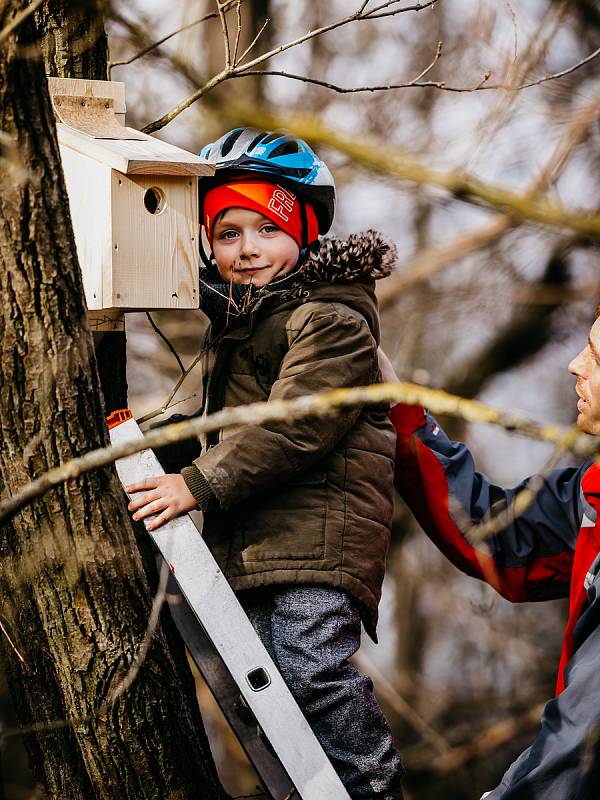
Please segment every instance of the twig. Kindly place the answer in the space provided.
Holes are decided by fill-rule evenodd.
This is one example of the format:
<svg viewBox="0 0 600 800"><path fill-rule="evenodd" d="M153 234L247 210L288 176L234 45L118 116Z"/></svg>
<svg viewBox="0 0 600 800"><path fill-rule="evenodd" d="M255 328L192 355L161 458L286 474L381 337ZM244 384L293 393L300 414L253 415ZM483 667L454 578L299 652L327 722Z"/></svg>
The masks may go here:
<svg viewBox="0 0 600 800"><path fill-rule="evenodd" d="M156 324L153 319L150 312L146 312L146 315L153 329L166 345L175 358L177 362L180 369L181 373L185 373L186 371L180 357L172 344L168 338L161 330Z"/></svg>
<svg viewBox="0 0 600 800"><path fill-rule="evenodd" d="M282 422L334 414L348 408L389 403L403 403L426 406L435 414L447 414L467 420L494 424L513 432L551 443L563 442L566 430L561 426L541 424L517 412L505 412L475 401L413 384L397 382L362 387L329 390L287 401L275 400L224 409L209 416L195 418L150 431L142 439L97 449L69 461L43 474L13 495L0 501L0 522L5 523L35 498L66 481L148 448L152 449L234 426L255 425L278 421ZM599 451L600 444L596 438L580 434L570 449L579 455L594 455Z"/></svg>
<svg viewBox="0 0 600 800"><path fill-rule="evenodd" d="M236 34L232 60L234 67L237 63L237 59L239 44L241 33L242 27L241 12L240 8L241 0L237 0L236 9Z"/></svg>
<svg viewBox="0 0 600 800"><path fill-rule="evenodd" d="M361 16L361 19L369 20L382 18L409 11L420 11L430 7L436 4L438 0L429 0L428 2L418 3L411 6L406 6L399 9L395 9L391 11L384 11L381 10L395 4L399 0L390 0L384 3Z"/></svg>
<svg viewBox="0 0 600 800"><path fill-rule="evenodd" d="M229 79L259 76L272 76L281 77L323 87L340 94L363 93L370 93L411 88L432 88L451 93L470 93L485 90L500 90L516 92L553 80L558 79L575 71L596 58L600 55L600 48L573 66L563 71L545 76L537 80L515 86L509 84L499 83L492 84L488 83L492 73L488 71L484 73L481 80L476 84L468 86L458 86L450 85L443 81L421 81L422 77L432 69L441 56L442 43L438 42L439 52L429 66L417 77L409 81L395 83L379 84L369 86L345 87L323 80L281 70L245 70L241 72L231 73Z"/></svg>
<svg viewBox="0 0 600 800"><path fill-rule="evenodd" d="M519 90L539 85L545 82L563 77L574 72L583 66L589 63L600 55L600 47L592 53L574 65L564 70L528 83L525 83L517 87Z"/></svg>
<svg viewBox="0 0 600 800"><path fill-rule="evenodd" d="M167 563L163 562L160 573L158 587L152 604L148 622L143 638L130 666L126 674L104 703L91 713L76 717L68 717L63 719L37 722L27 726L9 729L0 730L0 739L33 733L48 733L69 727L87 724L100 717L105 715L131 687L136 679L147 655L153 638L158 628L161 612L166 596L166 590L169 574L169 569Z"/></svg>
<svg viewBox="0 0 600 800"><path fill-rule="evenodd" d="M163 560L160 570L158 588L153 600L148 623L144 636L138 650L126 675L108 698L107 705L112 706L127 692L136 679L148 653L151 643L159 624L160 616L165 599L168 580L170 572L168 564Z"/></svg>
<svg viewBox="0 0 600 800"><path fill-rule="evenodd" d="M19 651L16 646L13 642L4 625L0 619L0 629L4 635L10 646L22 664L25 664L25 659Z"/></svg>
<svg viewBox="0 0 600 800"><path fill-rule="evenodd" d="M491 220L473 231L460 235L448 243L433 246L421 252L404 270L393 273L378 285L377 294L381 310L392 303L402 291L426 280L446 265L494 242L511 227L515 225L515 221L509 214L497 215ZM586 136L600 109L600 94L574 112L571 124L559 140L549 158L525 193L525 197L533 197L550 186L560 173L574 150ZM569 297L563 291L565 302Z"/></svg>
<svg viewBox="0 0 600 800"><path fill-rule="evenodd" d="M161 407L145 414L137 420L138 424L141 424L150 420L166 412L171 405L171 402L186 378L198 363L204 354L204 350L202 350L195 358L187 369L183 371L166 400L161 406Z"/></svg>
<svg viewBox="0 0 600 800"><path fill-rule="evenodd" d="M418 77L407 82L355 87L345 87L323 80L281 70L249 70L239 73L232 73L228 79L242 78L260 76L271 76L280 77L326 88L339 94L372 93L408 88L433 88L456 93L468 93L477 91L484 88L506 88L501 86L485 86L486 81L490 78L490 73L485 73L480 82L473 86L460 87L450 86L443 82L429 81L420 81ZM431 62L424 72L429 72L433 67L435 62Z"/></svg>
<svg viewBox="0 0 600 800"><path fill-rule="evenodd" d="M314 116L305 114L281 115L239 103L222 109L221 113L227 117L235 115L237 123L251 124L260 129L273 129L285 128L292 131L301 138L333 148L373 171L389 177L396 177L421 185L431 185L441 188L462 200L505 212L511 215L514 219L570 229L585 236L600 238L600 214L590 211L569 212L561 206L546 199L537 199L486 182L473 175L457 169L447 171L435 170L405 152L359 135L341 135Z"/></svg>
<svg viewBox="0 0 600 800"><path fill-rule="evenodd" d="M191 28L208 20L218 18L218 11L213 11L173 31L162 38L148 45L129 59L114 61L109 63L109 71L114 67L128 65L139 59L160 46L173 37ZM129 28L131 28L129 21L117 13L113 9L111 13L114 19ZM242 0L227 0L223 6L223 11L228 11L233 4Z"/></svg>
<svg viewBox="0 0 600 800"><path fill-rule="evenodd" d="M226 16L223 9L225 4L222 5L221 0L216 0L222 31L224 43L224 49L225 71L229 71L231 68L231 50L229 38L229 34Z"/></svg>
<svg viewBox="0 0 600 800"><path fill-rule="evenodd" d="M438 754L443 755L451 752L451 748L446 739L431 727L400 694L387 679L363 653L358 653L352 658L361 671L369 674L374 680L376 692L381 695L396 713L403 719L426 741L434 747Z"/></svg>
<svg viewBox="0 0 600 800"><path fill-rule="evenodd" d="M436 49L433 60L431 62L421 73L414 78L411 84L413 84L419 81L427 74L431 71L439 59L441 58L443 46L443 42L438 40L437 44Z"/></svg>
<svg viewBox="0 0 600 800"><path fill-rule="evenodd" d="M515 495L507 508L485 522L469 526L465 533L466 539L474 546L501 532L513 524L529 508L545 485L548 474L558 463L565 453L571 449L581 434L575 425L564 433L562 438L557 442L551 455L540 472L532 478L527 486Z"/></svg>
<svg viewBox="0 0 600 800"><path fill-rule="evenodd" d="M28 17L36 11L38 7L42 4L43 0L34 0L31 4L15 15L15 16L7 26L0 31L0 44L6 40Z"/></svg>
<svg viewBox="0 0 600 800"><path fill-rule="evenodd" d="M243 60L254 47L258 41L260 37L270 22L270 18L266 18L265 21L256 35L250 44L242 54L239 59L238 64L243 61Z"/></svg>
<svg viewBox="0 0 600 800"><path fill-rule="evenodd" d="M275 56L314 38L353 22L363 21L379 17L372 14L380 9L395 4L398 0L391 0L364 14L364 3L354 13L316 29L276 47L245 64L241 63L236 66L231 66L231 61L226 52L225 66L221 71L169 112L157 120L146 125L142 130L146 133L153 133L168 124L196 101L217 85L233 76L252 68ZM395 9L386 13L393 15L414 10L420 10L436 3L439 0L430 0L429 3Z"/></svg>

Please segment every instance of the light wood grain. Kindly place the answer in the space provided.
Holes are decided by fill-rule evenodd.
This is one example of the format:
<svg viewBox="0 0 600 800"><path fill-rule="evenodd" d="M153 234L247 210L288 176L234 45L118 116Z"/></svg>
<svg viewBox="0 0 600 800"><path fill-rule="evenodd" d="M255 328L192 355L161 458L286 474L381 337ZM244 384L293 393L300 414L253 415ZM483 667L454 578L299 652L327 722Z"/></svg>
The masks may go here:
<svg viewBox="0 0 600 800"><path fill-rule="evenodd" d="M107 307L104 302L105 288L103 283L105 275L109 275L112 256L112 240L110 207L111 203L111 168L66 147L61 146L61 157L69 199L70 209L79 261L81 267L87 304L89 309L99 310Z"/></svg>
<svg viewBox="0 0 600 800"><path fill-rule="evenodd" d="M125 174L136 174L209 176L214 174L214 166L195 155L175 146L145 134L139 134L144 138L138 141L97 139L79 132L59 122L57 128L60 143L90 158L112 167Z"/></svg>
<svg viewBox="0 0 600 800"><path fill-rule="evenodd" d="M82 96L113 99L116 118L121 124L125 123L126 104L125 95L125 86L124 82L48 77L49 95Z"/></svg>
<svg viewBox="0 0 600 800"><path fill-rule="evenodd" d="M186 309L199 307L198 188L196 177L162 176L127 176L112 171L112 263L109 274L105 273L103 284L105 306L132 309ZM164 208L160 213L152 214L144 206L144 194L150 188L157 188L164 198Z"/></svg>

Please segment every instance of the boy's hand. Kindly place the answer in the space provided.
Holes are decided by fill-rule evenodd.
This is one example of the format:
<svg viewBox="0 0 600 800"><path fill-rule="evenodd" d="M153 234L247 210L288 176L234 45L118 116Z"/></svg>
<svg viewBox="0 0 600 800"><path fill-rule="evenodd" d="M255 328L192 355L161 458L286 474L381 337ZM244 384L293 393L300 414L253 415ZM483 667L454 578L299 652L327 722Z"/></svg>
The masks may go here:
<svg viewBox="0 0 600 800"><path fill-rule="evenodd" d="M128 506L129 511L134 512L133 519L138 521L158 513L156 518L147 524L147 530L154 530L167 522L184 513L194 510L197 506L195 499L189 490L181 474L167 474L129 485L125 490L130 494L144 492L141 496L131 500Z"/></svg>

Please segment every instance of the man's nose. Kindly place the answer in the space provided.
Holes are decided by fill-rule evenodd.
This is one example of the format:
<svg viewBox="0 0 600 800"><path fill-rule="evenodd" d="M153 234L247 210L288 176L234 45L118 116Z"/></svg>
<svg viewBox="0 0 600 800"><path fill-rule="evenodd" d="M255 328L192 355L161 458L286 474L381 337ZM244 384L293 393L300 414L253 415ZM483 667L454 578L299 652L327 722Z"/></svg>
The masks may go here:
<svg viewBox="0 0 600 800"><path fill-rule="evenodd" d="M583 377L584 373L585 367L584 351L582 351L568 364L568 371L572 374L578 377Z"/></svg>

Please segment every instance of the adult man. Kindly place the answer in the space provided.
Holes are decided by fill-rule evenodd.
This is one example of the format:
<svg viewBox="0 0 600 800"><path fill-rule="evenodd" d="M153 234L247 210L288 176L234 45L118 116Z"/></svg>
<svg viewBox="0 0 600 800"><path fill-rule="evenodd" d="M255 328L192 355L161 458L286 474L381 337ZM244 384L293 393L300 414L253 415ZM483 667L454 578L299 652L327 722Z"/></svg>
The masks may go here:
<svg viewBox="0 0 600 800"><path fill-rule="evenodd" d="M421 407L396 405L389 414L398 433L395 484L432 540L456 566L466 573L487 581L506 598L514 602L570 597L570 613L565 631L557 684L557 694L545 707L540 731L533 743L511 766L496 789L484 796L489 800L580 800L600 797L600 535L597 509L600 504L600 466L588 463L580 467L554 470L545 480L530 506L484 546L473 547L464 535L470 525L501 513L530 479L510 491L491 484L486 477L476 472L471 454L463 444L451 442ZM577 379L578 427L587 433L600 434L600 319L596 318L586 346L569 365L569 370ZM385 380L393 377L385 363L381 363Z"/></svg>

